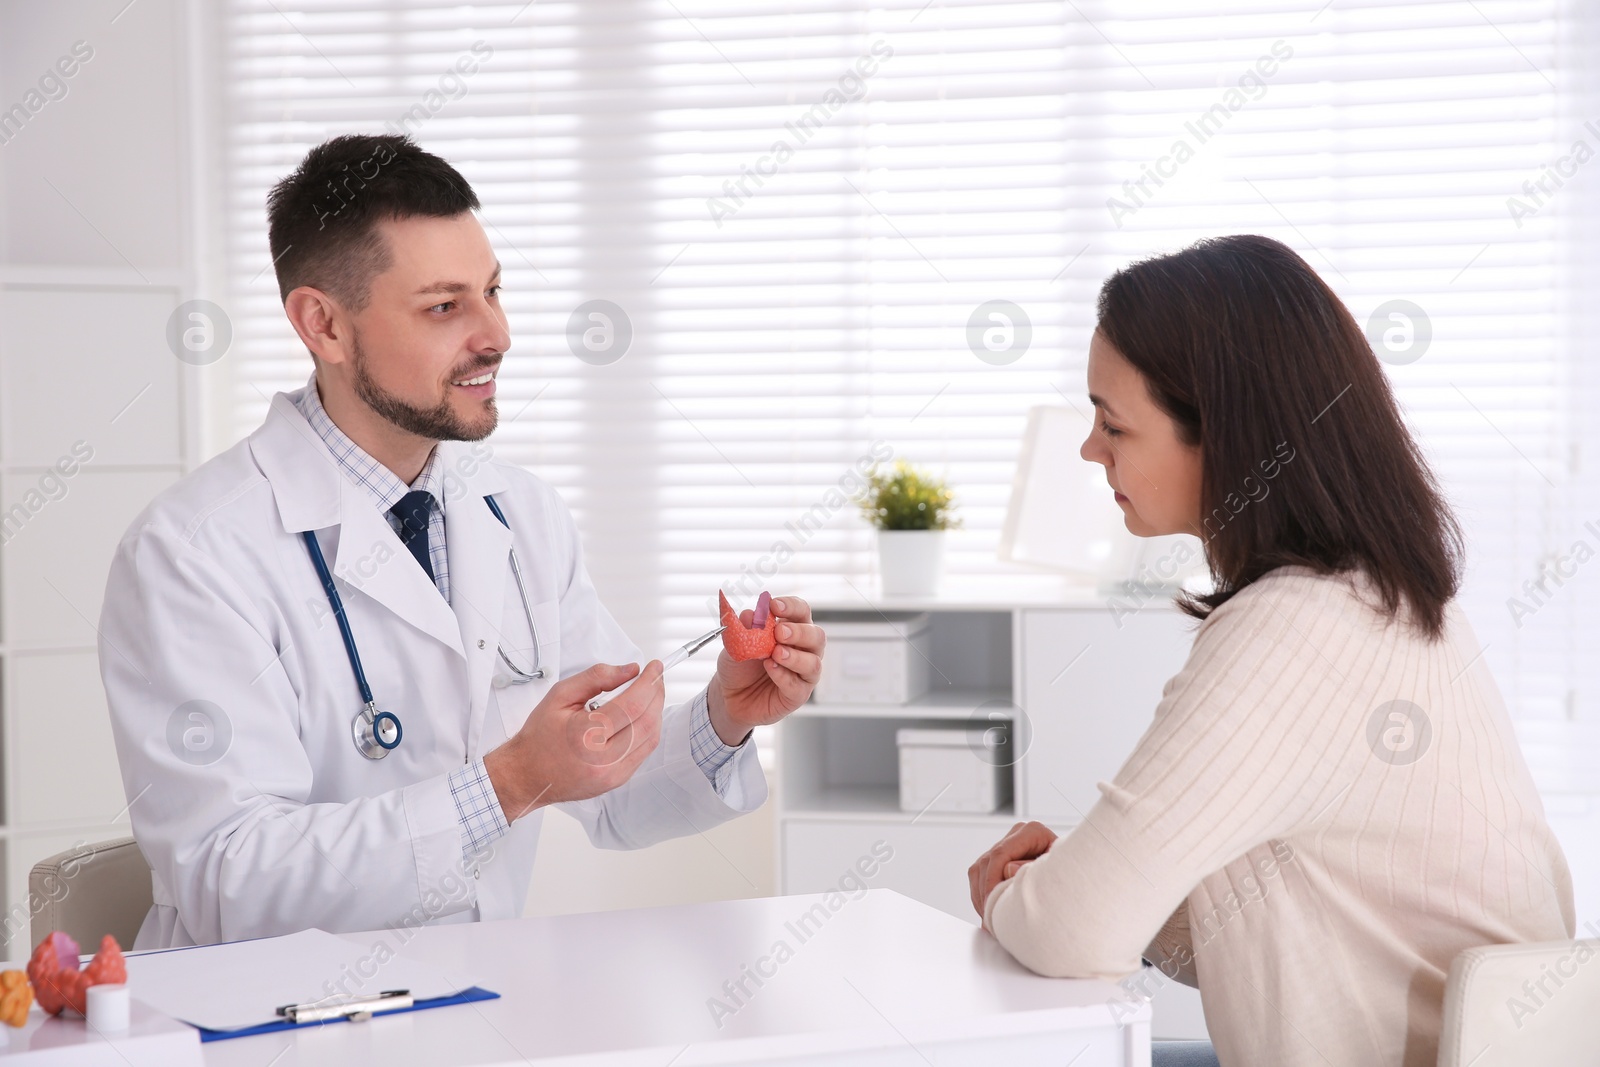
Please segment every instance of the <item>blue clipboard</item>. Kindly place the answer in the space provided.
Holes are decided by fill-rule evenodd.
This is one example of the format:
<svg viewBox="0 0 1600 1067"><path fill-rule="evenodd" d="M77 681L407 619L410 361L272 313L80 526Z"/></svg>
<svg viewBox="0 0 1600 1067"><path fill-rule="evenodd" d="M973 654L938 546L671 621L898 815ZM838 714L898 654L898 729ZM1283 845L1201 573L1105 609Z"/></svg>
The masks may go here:
<svg viewBox="0 0 1600 1067"><path fill-rule="evenodd" d="M212 1030L196 1026L202 1043L218 1041L247 1036L350 1022L348 1015L334 1018L298 1023L282 1020L236 1030ZM385 1011L374 1012L371 1018L417 1011L446 1006L498 999L501 995L474 985L454 995L417 1001L408 1007Z"/></svg>

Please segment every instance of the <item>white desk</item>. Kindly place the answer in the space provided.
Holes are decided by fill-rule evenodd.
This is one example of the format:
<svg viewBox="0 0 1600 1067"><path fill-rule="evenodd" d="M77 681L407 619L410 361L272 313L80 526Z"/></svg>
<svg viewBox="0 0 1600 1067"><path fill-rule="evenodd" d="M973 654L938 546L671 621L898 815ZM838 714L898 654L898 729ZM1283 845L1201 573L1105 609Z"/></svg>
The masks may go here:
<svg viewBox="0 0 1600 1067"><path fill-rule="evenodd" d="M1043 979L1024 969L980 929L886 889L862 894L803 929L798 923L822 894L417 929L399 954L427 961L502 994L497 1000L203 1045L206 1067L309 1067L555 1064L591 1067L681 1067L782 1061L787 1067L820 1064L986 1067L993 1064L1092 1067L1149 1067L1149 1007L1118 1021L1109 1005L1117 987L1097 981ZM739 1007L723 986L759 964L769 974ZM347 935L362 945L399 942L396 933ZM717 1023L707 1003L715 996L738 1009ZM771 956L780 940L793 951L782 963Z"/></svg>

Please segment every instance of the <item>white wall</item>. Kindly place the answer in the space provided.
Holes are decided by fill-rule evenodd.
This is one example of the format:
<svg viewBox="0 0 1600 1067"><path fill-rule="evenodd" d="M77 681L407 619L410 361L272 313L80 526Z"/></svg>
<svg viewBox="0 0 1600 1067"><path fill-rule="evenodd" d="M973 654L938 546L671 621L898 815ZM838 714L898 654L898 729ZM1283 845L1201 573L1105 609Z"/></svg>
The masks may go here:
<svg viewBox="0 0 1600 1067"><path fill-rule="evenodd" d="M189 224L187 60L182 0L145 0L123 11L126 0L50 5L0 0L0 509L6 510L0 556L0 737L4 751L5 933L27 938L26 872L34 860L76 843L126 834L127 817L97 669L95 626L112 548L131 519L151 496L180 476L192 454L193 369L176 359L166 343L166 320L195 286L194 230Z"/></svg>
<svg viewBox="0 0 1600 1067"><path fill-rule="evenodd" d="M698 835L682 838L636 852L599 850L590 845L579 823L558 811L547 812L525 915L550 915L775 895L776 891L773 804L770 799L757 811ZM774 775L768 771L769 786L775 788Z"/></svg>

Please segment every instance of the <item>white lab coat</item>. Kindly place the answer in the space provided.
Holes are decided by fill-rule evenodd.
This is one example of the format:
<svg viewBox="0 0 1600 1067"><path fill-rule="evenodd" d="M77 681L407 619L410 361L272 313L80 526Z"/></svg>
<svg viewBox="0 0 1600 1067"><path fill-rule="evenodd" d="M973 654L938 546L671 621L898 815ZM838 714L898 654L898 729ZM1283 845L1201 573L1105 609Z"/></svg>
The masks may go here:
<svg viewBox="0 0 1600 1067"><path fill-rule="evenodd" d="M463 869L462 837L447 775L514 734L553 681L599 662L643 662L639 652L601 603L585 569L574 523L557 493L522 469L483 461L462 443L440 444L450 484L445 503L452 604L446 603L363 490L349 481L287 395L279 394L260 429L159 496L131 525L112 562L100 627L100 662L134 833L153 870L154 903L136 948L232 941L317 927L337 932L516 917L526 901L543 811L518 819L484 859ZM752 742L735 755L724 799L690 756L688 704L666 708L660 744L626 784L598 798L563 805L600 848L637 848L706 829L761 805L768 790ZM378 706L401 717L403 743L381 762L362 757L352 744L351 717L361 706L350 664L301 533L318 530ZM513 536L535 614L547 680L497 689L497 642L527 665L532 640L507 559ZM503 527L481 499L492 493L511 524ZM218 720L209 736L195 710Z"/></svg>

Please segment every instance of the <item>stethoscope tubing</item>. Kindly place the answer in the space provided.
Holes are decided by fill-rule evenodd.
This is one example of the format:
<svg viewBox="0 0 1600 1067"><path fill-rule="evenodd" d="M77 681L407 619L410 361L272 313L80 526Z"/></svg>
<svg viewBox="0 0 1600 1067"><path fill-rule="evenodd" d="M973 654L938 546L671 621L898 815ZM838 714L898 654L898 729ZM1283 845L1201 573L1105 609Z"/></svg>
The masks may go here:
<svg viewBox="0 0 1600 1067"><path fill-rule="evenodd" d="M524 681L541 679L545 676L539 646L539 636L521 568L514 546L509 549L509 562L528 623L533 642L534 669L530 672L524 672L509 659L502 646L497 646L497 655L510 671ZM485 495L484 500L496 518L509 530L509 523L492 495Z"/></svg>
<svg viewBox="0 0 1600 1067"><path fill-rule="evenodd" d="M345 611L341 596L337 589L314 531L308 529L303 534L310 556L331 606L351 665L363 704L375 706L372 691L365 675L360 656Z"/></svg>
<svg viewBox="0 0 1600 1067"><path fill-rule="evenodd" d="M380 759L399 745L404 732L398 716L377 708L344 607L343 602L314 531L308 530L302 534L315 569L334 614L363 705L353 724L353 735L358 752L370 759ZM538 634L517 555L513 546L509 553L510 563L533 640L534 669L526 673L510 661L502 647L496 647L499 657L521 682L545 677L540 656ZM509 522L493 497L487 494L484 499L494 516L510 531ZM384 742L385 723L393 725L393 741Z"/></svg>

